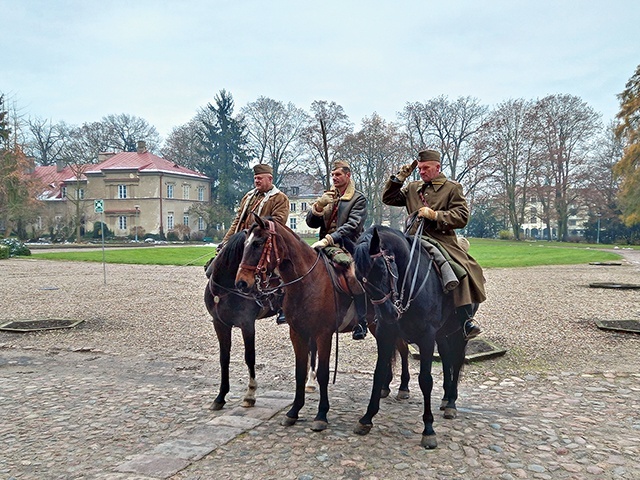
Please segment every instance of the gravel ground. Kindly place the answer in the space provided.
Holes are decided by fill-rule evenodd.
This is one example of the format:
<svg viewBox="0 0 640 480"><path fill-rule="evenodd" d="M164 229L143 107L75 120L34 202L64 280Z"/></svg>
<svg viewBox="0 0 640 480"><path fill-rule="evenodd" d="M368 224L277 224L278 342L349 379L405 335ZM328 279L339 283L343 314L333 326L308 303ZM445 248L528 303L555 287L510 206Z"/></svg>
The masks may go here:
<svg viewBox="0 0 640 480"><path fill-rule="evenodd" d="M217 341L203 302L206 279L201 267L107 265L107 282L105 286L102 265L95 263L61 262L22 258L0 261L0 324L15 320L54 318L81 319L85 322L73 329L31 333L0 332L0 348L32 348L40 350L97 351L115 355L183 359L187 368L191 359L201 365L204 359L213 382L217 383ZM484 329L483 338L507 350L507 354L498 358L468 365L467 372L488 373L623 371L636 372L640 366L640 335L599 330L595 324L596 320L640 319L640 290L617 290L588 287L593 282L640 283L640 251L621 251L627 257L622 266L579 265L486 270L488 299L480 308L477 319ZM293 380L293 355L286 326L277 326L272 318L257 322L257 364L259 380L263 388L286 388ZM341 335L339 371L367 373L373 370L375 358L375 342L369 335L364 342L355 342L347 335ZM246 376L242 356L240 331L235 329L232 357L232 375Z"/></svg>

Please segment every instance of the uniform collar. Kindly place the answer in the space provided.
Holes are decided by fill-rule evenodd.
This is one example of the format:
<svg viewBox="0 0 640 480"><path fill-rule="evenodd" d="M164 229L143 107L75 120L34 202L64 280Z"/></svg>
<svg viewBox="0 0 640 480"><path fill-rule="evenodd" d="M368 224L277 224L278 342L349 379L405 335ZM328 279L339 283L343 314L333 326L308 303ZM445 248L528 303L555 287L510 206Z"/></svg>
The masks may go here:
<svg viewBox="0 0 640 480"><path fill-rule="evenodd" d="M353 180L350 180L350 181L343 195L339 198L340 200L349 201L352 199L355 193L355 185ZM334 186L332 189L337 192L337 190Z"/></svg>
<svg viewBox="0 0 640 480"><path fill-rule="evenodd" d="M428 185L432 185L435 191L437 191L446 183L447 179L442 173L438 173L440 174L430 182L426 182L422 181L421 189L425 189Z"/></svg>

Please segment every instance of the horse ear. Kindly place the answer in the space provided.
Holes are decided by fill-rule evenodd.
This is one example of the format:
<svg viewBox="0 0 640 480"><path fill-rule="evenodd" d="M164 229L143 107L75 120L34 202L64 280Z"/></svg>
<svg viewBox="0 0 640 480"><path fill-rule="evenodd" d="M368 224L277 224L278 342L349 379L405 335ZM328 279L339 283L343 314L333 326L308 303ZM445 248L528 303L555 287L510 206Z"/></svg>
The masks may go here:
<svg viewBox="0 0 640 480"><path fill-rule="evenodd" d="M373 229L372 237L369 248L369 254L370 256L378 254L380 251L380 239L377 228Z"/></svg>
<svg viewBox="0 0 640 480"><path fill-rule="evenodd" d="M252 216L253 215L255 220L261 229L267 229L266 224L262 218L254 212L252 212Z"/></svg>

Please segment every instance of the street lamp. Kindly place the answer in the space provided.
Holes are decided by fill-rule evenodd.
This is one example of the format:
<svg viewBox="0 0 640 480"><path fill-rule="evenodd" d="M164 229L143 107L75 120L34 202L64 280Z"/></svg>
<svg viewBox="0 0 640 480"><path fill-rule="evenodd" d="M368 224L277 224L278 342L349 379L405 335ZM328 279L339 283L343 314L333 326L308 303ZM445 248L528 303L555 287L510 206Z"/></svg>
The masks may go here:
<svg viewBox="0 0 640 480"><path fill-rule="evenodd" d="M134 224L135 236L135 242L138 242L138 237L137 222L137 218L139 214L139 209L140 209L139 205L136 205L134 206L135 210Z"/></svg>

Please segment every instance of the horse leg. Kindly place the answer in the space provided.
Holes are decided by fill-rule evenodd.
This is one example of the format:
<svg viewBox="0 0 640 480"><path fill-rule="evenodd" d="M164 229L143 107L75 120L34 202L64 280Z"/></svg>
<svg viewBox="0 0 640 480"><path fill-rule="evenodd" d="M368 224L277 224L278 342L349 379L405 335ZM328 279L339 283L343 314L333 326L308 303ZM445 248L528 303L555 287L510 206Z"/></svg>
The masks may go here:
<svg viewBox="0 0 640 480"><path fill-rule="evenodd" d="M394 339L396 338L397 331L384 332L379 324L376 338L377 348L378 352L370 400L364 416L359 419L354 429L354 433L361 435L365 435L369 433L373 425L372 420L379 410L381 394L382 389L389 374L391 358L395 351Z"/></svg>
<svg viewBox="0 0 640 480"><path fill-rule="evenodd" d="M284 426L291 426L295 424L299 417L299 412L305 404L305 386L308 362L309 354L309 343L308 339L304 339L290 328L290 336L294 350L295 356L295 395L293 403L290 409L286 414L281 423Z"/></svg>
<svg viewBox="0 0 640 480"><path fill-rule="evenodd" d="M309 393L315 392L317 383L316 380L316 374L317 352L317 347L314 339L310 339L310 345L309 368L306 385L305 386L305 391Z"/></svg>
<svg viewBox="0 0 640 480"><path fill-rule="evenodd" d="M328 426L328 422L327 415L330 408L328 394L328 386L330 374L329 370L332 335L327 335L319 339L321 340L316 343L317 347L317 356L318 360L317 373L317 380L319 387L320 399L317 414L311 426L311 430L316 431L324 431Z"/></svg>
<svg viewBox="0 0 640 480"><path fill-rule="evenodd" d="M409 366L408 362L409 354L408 344L403 340L400 337L396 343L396 347L400 355L401 363L401 373L399 390L396 398L399 400L409 399L410 395L409 383L410 379Z"/></svg>
<svg viewBox="0 0 640 480"><path fill-rule="evenodd" d="M456 403L458 396L458 391L459 377L464 363L466 343L461 330L448 336L438 339L438 348L443 364L443 381L444 395L440 406L440 410L444 411L443 416L448 419L453 419L457 417L457 410Z"/></svg>
<svg viewBox="0 0 640 480"><path fill-rule="evenodd" d="M249 375L249 384L242 403L242 407L254 407L256 399L257 382L255 378L255 329L253 324L242 326L242 332L244 344L244 355L245 363L248 369Z"/></svg>
<svg viewBox="0 0 640 480"><path fill-rule="evenodd" d="M219 344L219 361L221 369L221 376L219 393L210 407L210 409L216 411L222 409L226 402L225 398L230 389L229 376L230 355L232 340L231 331L231 327L214 318L213 320L213 324Z"/></svg>
<svg viewBox="0 0 640 480"><path fill-rule="evenodd" d="M424 340L419 346L421 354L420 357L420 371L418 379L421 390L423 394L423 400L424 404L423 417L424 429L422 433L421 445L425 448L429 449L433 449L437 447L437 438L433 426L434 418L431 407L431 394L433 387L433 378L431 372L434 346L435 342L432 337Z"/></svg>

